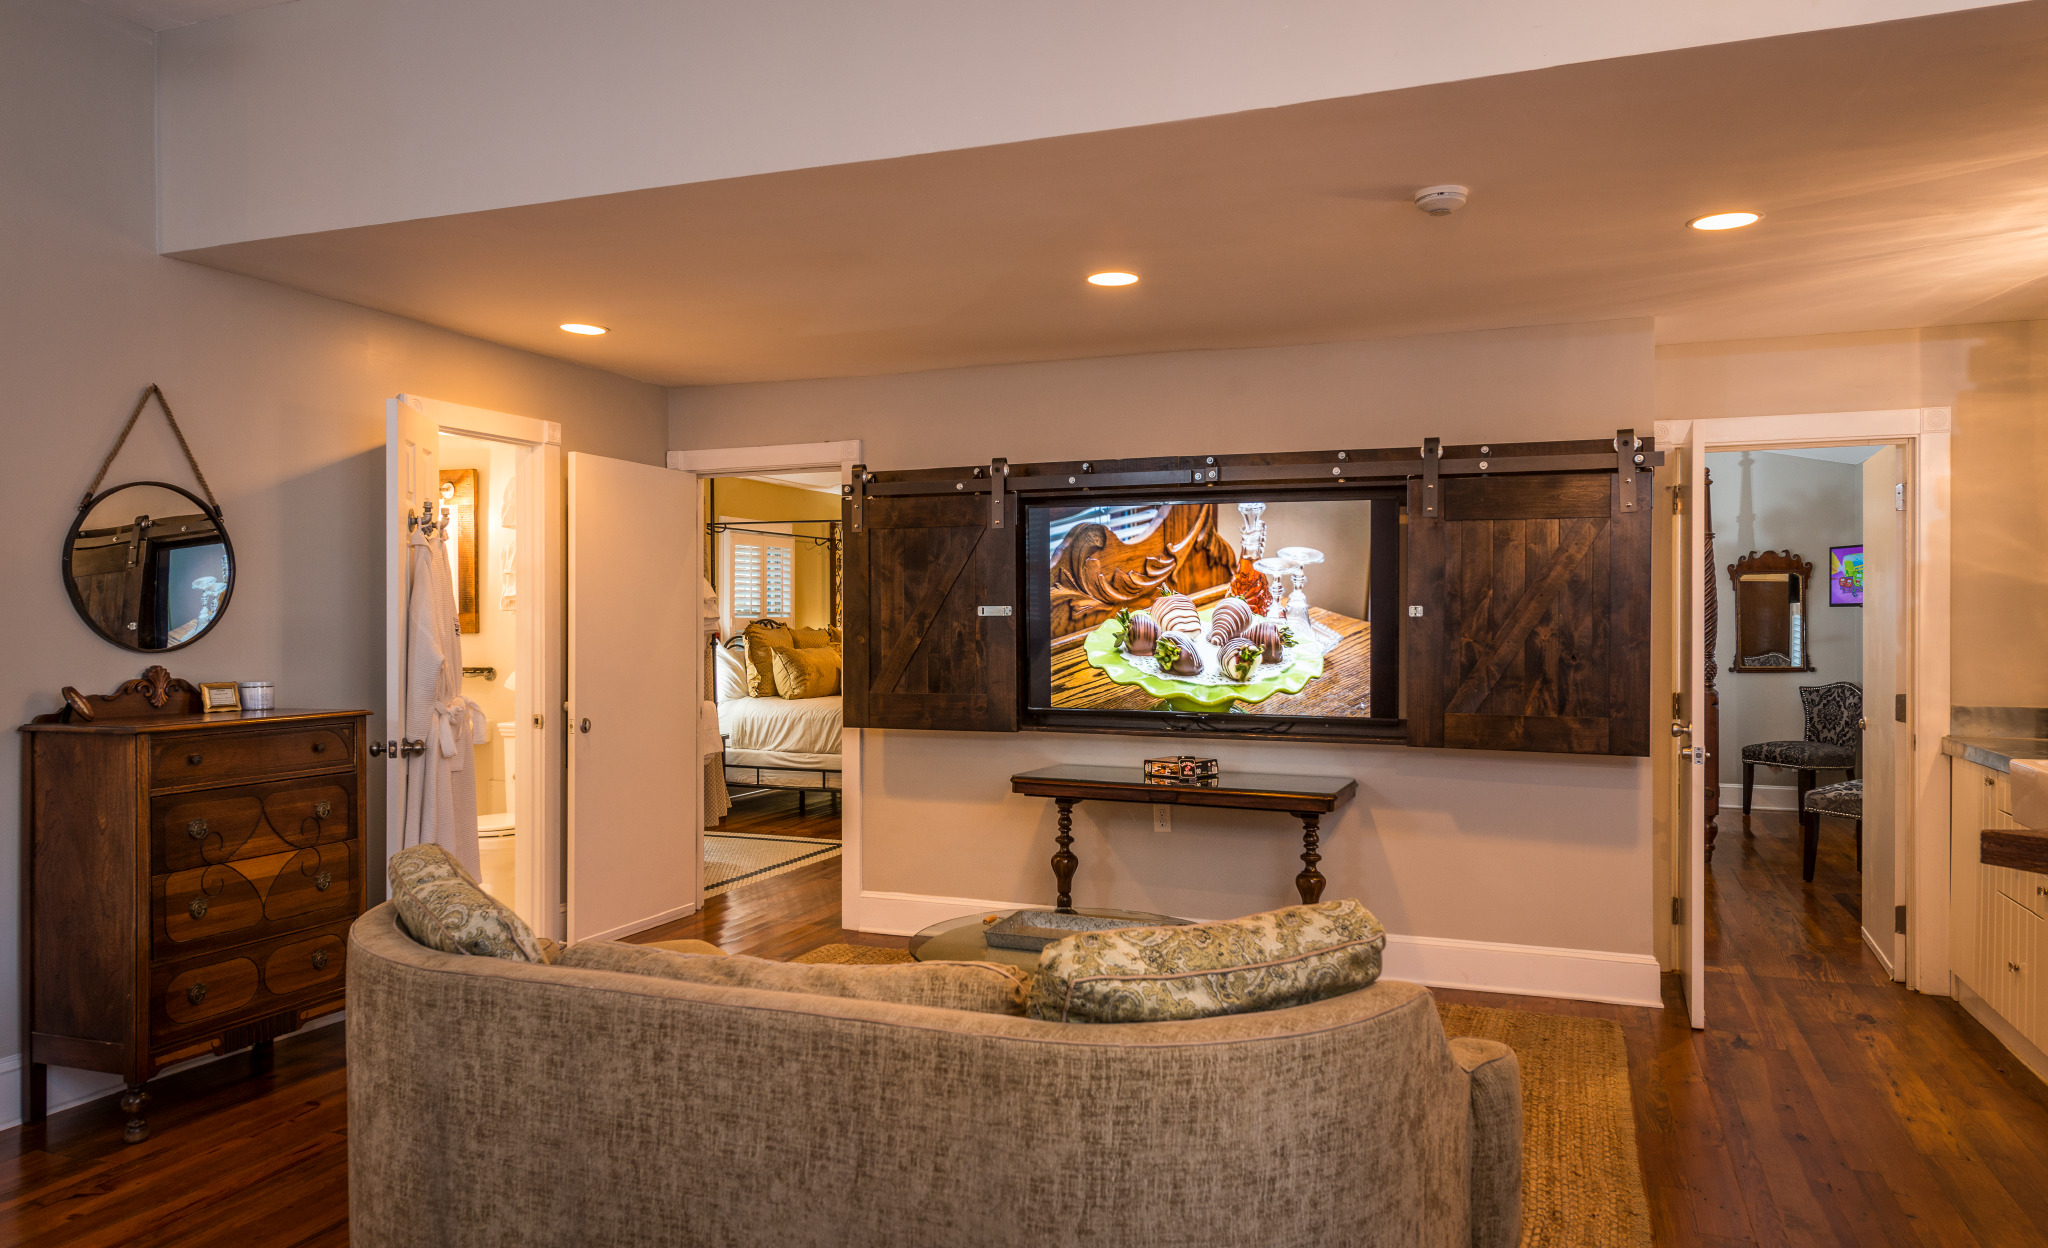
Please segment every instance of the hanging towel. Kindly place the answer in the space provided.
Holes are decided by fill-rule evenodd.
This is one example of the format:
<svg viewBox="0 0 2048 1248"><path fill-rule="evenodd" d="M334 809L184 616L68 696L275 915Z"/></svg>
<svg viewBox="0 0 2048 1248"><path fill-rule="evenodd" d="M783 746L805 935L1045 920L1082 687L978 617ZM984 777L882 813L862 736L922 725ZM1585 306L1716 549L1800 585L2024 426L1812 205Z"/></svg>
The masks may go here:
<svg viewBox="0 0 2048 1248"><path fill-rule="evenodd" d="M402 845L437 844L447 850L474 877L481 877L476 817L476 777L473 747L486 741L486 719L480 707L461 693L461 657L459 624L445 536L438 532L430 538L416 529L409 538L409 565L405 737L423 743L424 750L405 760L407 790Z"/></svg>

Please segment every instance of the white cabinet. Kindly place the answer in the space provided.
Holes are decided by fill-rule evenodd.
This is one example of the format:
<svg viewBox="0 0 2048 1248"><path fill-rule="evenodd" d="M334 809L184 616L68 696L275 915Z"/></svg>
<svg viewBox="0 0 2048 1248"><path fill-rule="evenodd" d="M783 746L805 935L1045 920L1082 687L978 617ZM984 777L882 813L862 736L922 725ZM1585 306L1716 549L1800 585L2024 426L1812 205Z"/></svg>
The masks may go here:
<svg viewBox="0 0 2048 1248"><path fill-rule="evenodd" d="M2048 875L1980 863L1979 844L1982 831L2017 828L2012 816L2009 777L1992 769L1958 759L1953 762L1952 807L1952 933L1956 974L2025 1039L2048 1049L2048 993L2039 984L2048 971Z"/></svg>

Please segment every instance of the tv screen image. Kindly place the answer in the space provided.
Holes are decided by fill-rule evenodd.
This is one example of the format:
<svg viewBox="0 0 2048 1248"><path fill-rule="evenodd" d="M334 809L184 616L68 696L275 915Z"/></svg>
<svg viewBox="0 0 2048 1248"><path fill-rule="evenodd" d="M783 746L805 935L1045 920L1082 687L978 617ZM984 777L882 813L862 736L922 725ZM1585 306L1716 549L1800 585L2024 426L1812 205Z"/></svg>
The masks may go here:
<svg viewBox="0 0 2048 1248"><path fill-rule="evenodd" d="M1058 711L1159 711L1351 718L1372 716L1369 612L1372 501L1355 498L1215 502L1151 501L1086 505L1050 505L1036 510L1029 532L1030 579L1046 596L1050 659L1049 708Z"/></svg>

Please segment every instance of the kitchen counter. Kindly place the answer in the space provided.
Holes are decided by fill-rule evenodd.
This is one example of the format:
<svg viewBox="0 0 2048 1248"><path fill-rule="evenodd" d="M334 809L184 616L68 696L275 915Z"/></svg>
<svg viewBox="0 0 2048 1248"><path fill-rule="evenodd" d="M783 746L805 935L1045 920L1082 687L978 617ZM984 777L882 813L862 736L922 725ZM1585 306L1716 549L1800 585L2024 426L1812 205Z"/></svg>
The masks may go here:
<svg viewBox="0 0 2048 1248"><path fill-rule="evenodd" d="M2048 739L1963 735L1949 735L1942 740L1943 753L2002 772L2009 772L2012 759L2048 759Z"/></svg>

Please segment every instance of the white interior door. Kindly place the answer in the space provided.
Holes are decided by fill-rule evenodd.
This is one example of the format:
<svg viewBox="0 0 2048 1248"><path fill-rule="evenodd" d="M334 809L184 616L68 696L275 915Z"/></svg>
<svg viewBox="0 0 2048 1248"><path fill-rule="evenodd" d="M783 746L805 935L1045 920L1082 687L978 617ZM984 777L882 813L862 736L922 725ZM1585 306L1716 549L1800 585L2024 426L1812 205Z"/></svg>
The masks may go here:
<svg viewBox="0 0 2048 1248"><path fill-rule="evenodd" d="M1674 943L1691 1027L1704 1029L1706 885L1705 770L1705 664L1712 660L1705 647L1705 584L1712 571L1704 563L1706 533L1704 444L1694 421L1667 450L1667 469L1674 469L1683 507L1672 521L1674 585L1674 684L1680 703L1672 734L1672 826L1674 830L1674 880L1679 900L1674 916Z"/></svg>
<svg viewBox="0 0 2048 1248"><path fill-rule="evenodd" d="M568 459L568 717L567 928L569 941L617 938L693 912L701 896L702 758L697 748L701 535L695 474L571 452Z"/></svg>
<svg viewBox="0 0 2048 1248"><path fill-rule="evenodd" d="M1910 773L1910 729L1906 709L1898 699L1911 687L1906 669L1905 592L1908 580L1903 453L1898 446L1887 446L1863 462L1864 604L1862 608L1863 700L1863 931L1866 942L1884 958L1893 980L1905 979L1905 940L1895 929L1896 907L1905 902L1904 876L1900 868L1910 806L1898 802L1902 778Z"/></svg>
<svg viewBox="0 0 2048 1248"><path fill-rule="evenodd" d="M393 747L402 743L405 714L406 615L410 589L409 520L430 514L439 496L439 424L406 397L398 396L387 401L386 640L386 707L382 725L371 725L373 739L381 732L382 747L370 766L382 770L385 780L384 857L371 875L380 883L384 875L381 864L397 848L404 824L406 785L404 768Z"/></svg>

